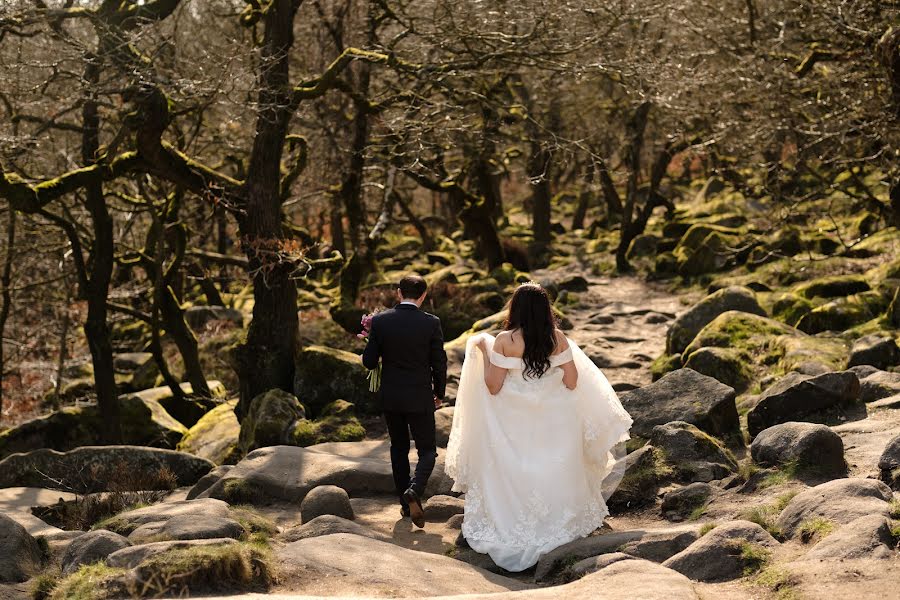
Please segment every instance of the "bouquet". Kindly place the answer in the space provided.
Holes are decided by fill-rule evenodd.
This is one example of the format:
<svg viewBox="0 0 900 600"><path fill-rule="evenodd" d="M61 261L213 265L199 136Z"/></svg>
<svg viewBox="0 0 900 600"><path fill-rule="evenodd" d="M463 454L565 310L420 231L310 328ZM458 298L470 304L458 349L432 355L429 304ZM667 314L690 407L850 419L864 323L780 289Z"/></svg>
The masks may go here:
<svg viewBox="0 0 900 600"><path fill-rule="evenodd" d="M377 368L368 371L367 378L369 382L369 391L374 393L380 390L382 370L382 366L380 363ZM365 314L361 319L361 323L363 331L356 336L359 338L368 341L369 336L371 331L372 321L376 313Z"/></svg>

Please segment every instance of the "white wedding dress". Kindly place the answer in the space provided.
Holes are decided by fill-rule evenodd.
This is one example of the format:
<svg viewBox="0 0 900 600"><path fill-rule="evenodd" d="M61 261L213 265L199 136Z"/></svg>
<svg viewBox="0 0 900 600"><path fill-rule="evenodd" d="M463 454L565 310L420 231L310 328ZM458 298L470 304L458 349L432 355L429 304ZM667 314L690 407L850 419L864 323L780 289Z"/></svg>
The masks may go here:
<svg viewBox="0 0 900 600"><path fill-rule="evenodd" d="M605 501L616 488L624 471L625 444L632 421L604 375L570 339L569 349L551 359L551 369L539 379L523 379L524 361L493 352L494 337L481 333L468 340L446 457L446 472L456 481L452 490L465 493L465 512L462 532L469 545L477 552L489 554L497 565L509 571L524 571L550 550L588 534L601 526L608 513ZM484 381L484 363L477 342L484 338L492 364L509 369L499 394L491 396ZM579 375L575 391L565 388L561 366L573 359Z"/></svg>

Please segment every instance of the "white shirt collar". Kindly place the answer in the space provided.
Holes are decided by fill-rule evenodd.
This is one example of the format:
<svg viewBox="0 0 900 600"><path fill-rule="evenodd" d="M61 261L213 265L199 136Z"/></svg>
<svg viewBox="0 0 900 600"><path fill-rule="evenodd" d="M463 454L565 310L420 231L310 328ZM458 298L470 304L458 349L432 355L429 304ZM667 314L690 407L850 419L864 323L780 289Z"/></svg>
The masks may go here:
<svg viewBox="0 0 900 600"><path fill-rule="evenodd" d="M402 301L401 300L400 305L410 305L418 308L417 304L415 302L411 301Z"/></svg>

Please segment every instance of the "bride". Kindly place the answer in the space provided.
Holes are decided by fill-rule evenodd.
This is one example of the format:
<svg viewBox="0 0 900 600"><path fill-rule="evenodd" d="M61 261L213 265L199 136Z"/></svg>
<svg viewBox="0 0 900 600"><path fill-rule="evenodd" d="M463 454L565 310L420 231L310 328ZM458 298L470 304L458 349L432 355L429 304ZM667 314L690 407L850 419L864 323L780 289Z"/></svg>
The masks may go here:
<svg viewBox="0 0 900 600"><path fill-rule="evenodd" d="M546 291L535 283L525 283L518 288L511 299L505 330L496 337L481 333L468 340L446 458L447 473L456 481L452 490L466 493L462 535L475 551L488 554L497 565L509 571L522 571L534 565L542 555L559 546L586 535L600 527L608 513L605 501L622 479L624 448L632 421L603 374L571 340L558 331Z"/></svg>

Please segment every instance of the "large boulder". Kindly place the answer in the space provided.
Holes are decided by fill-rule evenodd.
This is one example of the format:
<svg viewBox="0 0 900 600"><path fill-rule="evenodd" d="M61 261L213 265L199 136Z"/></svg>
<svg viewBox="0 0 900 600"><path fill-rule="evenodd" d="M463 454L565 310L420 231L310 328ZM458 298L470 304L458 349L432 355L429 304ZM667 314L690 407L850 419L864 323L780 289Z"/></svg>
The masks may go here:
<svg viewBox="0 0 900 600"><path fill-rule="evenodd" d="M877 317L886 307L885 301L879 292L871 291L834 299L816 307L801 317L797 323L797 328L808 333L818 333L828 331L842 331L867 322Z"/></svg>
<svg viewBox="0 0 900 600"><path fill-rule="evenodd" d="M587 558L619 552L626 552L640 558L661 562L681 551L697 540L699 536L697 526L675 526L667 528L654 530L638 529L622 531L612 531L577 539L552 550L540 558L535 569L534 580L539 583L549 581L569 566Z"/></svg>
<svg viewBox="0 0 900 600"><path fill-rule="evenodd" d="M203 499L168 502L135 509L123 512L103 521L100 525L109 530L124 536L129 536L139 528L149 524L162 524L177 518L196 518L209 517L226 519L232 516L228 504L219 500L207 498Z"/></svg>
<svg viewBox="0 0 900 600"><path fill-rule="evenodd" d="M221 404L201 417L187 432L177 446L177 450L206 459L217 465L236 462L239 453L238 448L238 442L241 426L234 412L237 401L233 400Z"/></svg>
<svg viewBox="0 0 900 600"><path fill-rule="evenodd" d="M737 469L737 464L731 453L717 440L689 423L680 420L653 427L650 436L650 443L664 452L665 460L675 471L675 476L681 480L690 482L697 481L707 482L724 478Z"/></svg>
<svg viewBox="0 0 900 600"><path fill-rule="evenodd" d="M423 506L426 519L436 522L445 522L455 515L460 515L464 514L465 504L464 500L453 496L443 495L438 495L430 497Z"/></svg>
<svg viewBox="0 0 900 600"><path fill-rule="evenodd" d="M667 519L675 521L682 521L686 519L696 519L709 502L715 493L715 488L708 483L697 482L669 491L663 496L661 510L662 515Z"/></svg>
<svg viewBox="0 0 900 600"><path fill-rule="evenodd" d="M738 238L739 231L734 229L700 223L691 226L681 239L673 252L676 263L676 269L680 275L688 277L716 271L724 267L732 257L734 253L732 248L740 245Z"/></svg>
<svg viewBox="0 0 900 600"><path fill-rule="evenodd" d="M900 489L900 434L891 439L880 456L878 463L880 474L879 478L895 490Z"/></svg>
<svg viewBox="0 0 900 600"><path fill-rule="evenodd" d="M325 514L312 519L298 526L289 529L279 536L279 540L287 543L294 542L304 539L342 533L359 535L389 542L387 538L362 525L355 522L335 515Z"/></svg>
<svg viewBox="0 0 900 600"><path fill-rule="evenodd" d="M70 575L79 569L82 565L91 564L105 559L112 553L132 545L130 541L122 535L103 529L88 532L76 538L68 545L61 561L61 569L64 576Z"/></svg>
<svg viewBox="0 0 900 600"><path fill-rule="evenodd" d="M292 444L294 426L306 416L304 407L294 395L279 389L271 389L255 397L251 403L249 411L241 423L238 445L242 453L246 453L255 449L283 444Z"/></svg>
<svg viewBox="0 0 900 600"><path fill-rule="evenodd" d="M195 511L188 514L172 516L163 520L149 522L139 526L129 534L128 539L135 544L160 541L233 538L239 540L246 532L242 525L230 517L200 513Z"/></svg>
<svg viewBox="0 0 900 600"><path fill-rule="evenodd" d="M759 433L754 439L751 445L751 456L756 463L766 466L778 467L793 464L805 470L814 470L817 474L838 477L846 475L847 467L844 457L844 447L841 437L825 425L801 422L787 422L770 427Z"/></svg>
<svg viewBox="0 0 900 600"><path fill-rule="evenodd" d="M444 555L419 552L368 537L349 534L335 534L304 539L276 548L275 553L281 575L296 584L292 588L292 593L303 595L317 594L332 582L339 580L341 595L367 597L387 591L393 596L419 597L501 592L526 589L527 585L516 580L490 573Z"/></svg>
<svg viewBox="0 0 900 600"><path fill-rule="evenodd" d="M684 361L683 366L713 378L733 388L737 391L743 391L748 387L753 378L753 374L749 366L750 362L740 351L729 348L711 347L702 347L691 352Z"/></svg>
<svg viewBox="0 0 900 600"><path fill-rule="evenodd" d="M860 380L860 389L859 400L866 403L872 402L895 395L900 394L900 373L884 371L867 366L857 366L851 368L852 371L856 372Z"/></svg>
<svg viewBox="0 0 900 600"><path fill-rule="evenodd" d="M608 498L607 503L610 510L619 511L644 505L654 502L658 490L663 483L669 480L673 473L672 468L666 463L663 452L648 443L642 447L628 454L625 458L625 469L623 477L613 494Z"/></svg>
<svg viewBox="0 0 900 600"><path fill-rule="evenodd" d="M451 430L454 412L454 407L442 407L435 412L436 445L444 449L448 443Z"/></svg>
<svg viewBox="0 0 900 600"><path fill-rule="evenodd" d="M350 520L354 519L354 512L347 492L342 488L332 485L321 485L309 491L300 504L300 511L303 524L307 523L318 517L325 515L332 515Z"/></svg>
<svg viewBox="0 0 900 600"><path fill-rule="evenodd" d="M631 434L642 437L649 437L655 426L675 421L683 421L694 425L712 435L719 436L730 436L739 432L739 421L735 403L735 390L712 378L688 369L679 369L644 387L622 394L621 399L624 406L634 420Z"/></svg>
<svg viewBox="0 0 900 600"><path fill-rule="evenodd" d="M895 542L891 529L891 521L883 515L866 515L849 522L830 534L817 544L811 551L806 554L805 558L823 560L849 560L861 558L874 559L890 559L896 555L894 550Z"/></svg>
<svg viewBox="0 0 900 600"><path fill-rule="evenodd" d="M790 373L762 393L758 402L748 414L747 420L750 436L755 437L763 430L774 425L791 421L806 421L815 420L822 412L833 408L846 406L856 402L859 396L860 384L857 375L851 371L826 373L815 377L794 372Z"/></svg>
<svg viewBox="0 0 900 600"><path fill-rule="evenodd" d="M87 446L66 452L44 449L26 453L11 455L0 461L0 487L15 487L19 486L56 488L84 493L104 491L114 487L122 488L123 478L133 481L143 489L167 489L172 483L168 477L155 476L166 470L174 476L176 486L193 485L215 466L210 461L188 454L171 450L131 446Z"/></svg>
<svg viewBox="0 0 900 600"><path fill-rule="evenodd" d="M732 286L717 291L709 295L680 316L673 322L668 331L666 342L666 354L679 354L683 352L699 332L709 323L719 315L730 310L740 311L765 316L765 311L760 307L752 290L738 286Z"/></svg>
<svg viewBox="0 0 900 600"><path fill-rule="evenodd" d="M105 562L107 566L115 568L132 569L149 559L176 550L236 545L237 541L231 538L223 538L221 539L179 540L153 542L131 546L114 552L107 557Z"/></svg>
<svg viewBox="0 0 900 600"><path fill-rule="evenodd" d="M761 567L770 549L778 546L778 542L758 524L739 520L720 524L683 551L665 561L662 565L685 575L691 579L706 582L723 581L738 578Z"/></svg>
<svg viewBox="0 0 900 600"><path fill-rule="evenodd" d="M876 334L861 337L853 343L848 364L851 367L859 365L870 365L879 369L885 369L900 364L900 348L893 338Z"/></svg>
<svg viewBox="0 0 900 600"><path fill-rule="evenodd" d="M277 446L254 450L219 480L200 493L199 497L221 498L231 503L256 503L277 500L299 503L309 491L320 485L337 485L355 496L370 493L393 494L395 490L390 462L379 458L354 458L291 446Z"/></svg>
<svg viewBox="0 0 900 600"><path fill-rule="evenodd" d="M834 524L846 524L860 517L874 514L888 516L890 512L890 502L893 496L889 487L880 481L856 478L849 478L830 481L803 491L793 498L784 508L776 520L776 524L787 538L793 537L800 529L804 523L819 519L829 521Z"/></svg>
<svg viewBox="0 0 900 600"><path fill-rule="evenodd" d="M22 525L5 514L0 512L0 583L12 583L25 581L40 571L44 559L40 548L34 537L29 534Z"/></svg>
<svg viewBox="0 0 900 600"><path fill-rule="evenodd" d="M0 433L0 458L19 452L26 452L41 448L65 451L78 447L94 445L101 440L106 421L96 405L66 407L48 415L37 418ZM161 405L158 397L166 392L171 394L170 388L156 388L119 396L123 443L130 445L175 448L188 429L172 417Z"/></svg>
<svg viewBox="0 0 900 600"><path fill-rule="evenodd" d="M355 405L359 411L376 415L380 410L376 395L369 392L369 383L367 379L367 371L362 364L359 356L345 351L316 345L306 347L297 356L294 383L294 394L302 400L313 416L317 416L323 407L336 400L343 399Z"/></svg>
<svg viewBox="0 0 900 600"><path fill-rule="evenodd" d="M306 446L331 442L354 442L363 440L366 435L366 431L355 414L355 405L343 400L336 400L323 407L315 420L302 419L295 423L292 430L290 440L293 445Z"/></svg>

